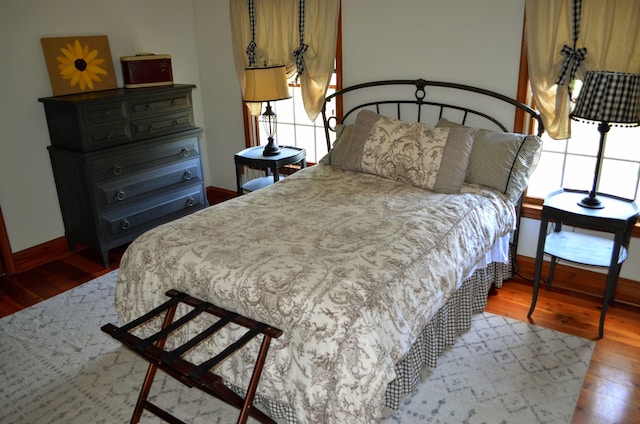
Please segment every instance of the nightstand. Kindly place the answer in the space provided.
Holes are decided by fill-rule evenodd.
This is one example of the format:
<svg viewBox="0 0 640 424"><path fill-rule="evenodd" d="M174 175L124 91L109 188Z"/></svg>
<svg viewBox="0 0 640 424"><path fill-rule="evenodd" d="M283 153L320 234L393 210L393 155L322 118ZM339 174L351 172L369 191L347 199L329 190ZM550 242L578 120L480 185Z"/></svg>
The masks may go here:
<svg viewBox="0 0 640 424"><path fill-rule="evenodd" d="M560 190L547 196L543 204L542 215L536 255L533 286L533 296L528 318L532 315L536 304L544 254L551 255L551 261L547 289L550 289L556 264L560 259L589 266L608 267L606 279L599 328L599 338L603 337L604 322L607 309L613 300L618 279L622 264L627 258L627 252L633 228L638 219L638 208L634 202L599 193L598 197L605 206L601 209L591 209L580 206L578 202L588 193L584 191ZM613 240L593 235L562 230L565 224L573 227L584 228L600 232L613 233ZM555 223L554 232L547 234L548 224L550 221Z"/></svg>
<svg viewBox="0 0 640 424"><path fill-rule="evenodd" d="M256 146L244 150L234 155L237 187L237 194L239 196L246 192L254 191L272 184L280 179L279 169L284 166L299 163L301 168L306 168L306 149L295 147L281 147L281 151L278 155L268 156L263 155L264 146ZM266 172L266 176L260 178L256 178L243 183L242 178L242 169L243 165L253 168L264 169Z"/></svg>

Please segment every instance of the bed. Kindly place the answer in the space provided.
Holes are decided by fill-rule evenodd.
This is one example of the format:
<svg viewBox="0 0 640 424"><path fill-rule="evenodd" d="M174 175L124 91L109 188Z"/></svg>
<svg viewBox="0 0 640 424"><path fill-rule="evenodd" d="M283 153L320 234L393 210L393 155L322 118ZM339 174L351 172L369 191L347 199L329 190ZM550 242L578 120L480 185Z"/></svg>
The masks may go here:
<svg viewBox="0 0 640 424"><path fill-rule="evenodd" d="M529 176L539 157L542 124L536 111L505 96L472 86L421 80L378 81L349 87L328 97L322 112L329 152L318 164L301 170L264 189L244 195L155 228L133 241L122 258L116 289L116 309L125 323L166 301L165 292L172 288L282 329L283 335L272 342L257 392L260 407L270 415L290 423L372 423L381 421L386 408L396 409L402 397L416 386L422 366L437 366L437 357L469 328L471 315L484 309L491 284L497 287L511 275L511 258L517 238L518 206ZM215 370L233 390L248 386L258 342L248 345ZM228 331L190 353L192 362L201 362L239 337L241 329ZM537 135L510 134L505 124L521 114L537 128ZM182 342L206 323L193 322L169 344ZM330 112L343 108L340 120Z"/></svg>

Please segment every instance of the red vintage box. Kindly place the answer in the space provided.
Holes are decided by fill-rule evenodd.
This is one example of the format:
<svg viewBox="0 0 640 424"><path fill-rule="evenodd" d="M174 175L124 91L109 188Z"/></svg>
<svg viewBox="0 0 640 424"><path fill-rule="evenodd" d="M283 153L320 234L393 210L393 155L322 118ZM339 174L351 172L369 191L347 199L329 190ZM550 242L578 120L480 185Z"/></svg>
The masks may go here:
<svg viewBox="0 0 640 424"><path fill-rule="evenodd" d="M164 54L156 54L145 53L134 56L124 56L120 58L123 73L124 85L127 88L149 87L153 86L172 85L173 81L171 62L171 56Z"/></svg>

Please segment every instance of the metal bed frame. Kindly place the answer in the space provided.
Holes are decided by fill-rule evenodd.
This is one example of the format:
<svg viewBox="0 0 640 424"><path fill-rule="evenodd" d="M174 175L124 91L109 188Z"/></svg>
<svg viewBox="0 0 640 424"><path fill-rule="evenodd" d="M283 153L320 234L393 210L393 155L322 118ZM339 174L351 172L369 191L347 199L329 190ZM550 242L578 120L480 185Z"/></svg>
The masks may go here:
<svg viewBox="0 0 640 424"><path fill-rule="evenodd" d="M405 105L415 105L413 121L420 122L429 112L439 120L444 117L463 125L474 119L479 120L504 132L510 132L503 120L496 118L486 106L484 111L474 106L464 105L470 99L485 105L490 101L498 107L511 107L514 113L514 122L521 120L526 123L525 127L531 132L535 128L536 136L541 136L545 130L540 113L526 104L494 91L463 84L421 79L397 79L375 81L353 85L337 91L326 97L321 111L328 151L332 149L332 136L338 124L345 124L350 119L355 120L356 113L362 109L370 109L381 115L403 119L403 111L407 112ZM524 196L521 196L516 206L518 221L511 243L511 249L513 273L517 274L516 258L519 235L519 224ZM342 103L338 105L338 112L345 103L347 97L354 100L356 104L350 107L340 116L328 114L329 105L335 100ZM439 89L445 89L437 94L449 94L464 95L460 102L432 99L427 95ZM389 99L389 91L382 91L369 97L374 97L358 103L358 95L365 95L373 91L376 87L385 88L390 87L394 98ZM458 119L452 119L446 114L455 115Z"/></svg>
<svg viewBox="0 0 640 424"><path fill-rule="evenodd" d="M541 136L544 132L544 124L538 111L523 103L509 97L493 91L463 84L420 79L412 80L399 79L397 80L383 80L358 84L339 90L325 98L325 102L321 111L324 125L327 147L331 150L331 132L335 132L336 124L342 124L355 112L365 108L373 108L378 113L388 116L391 114L381 112L382 105L396 105L394 118L403 119L401 105L417 105L417 121L421 121L424 107L433 107L439 110L438 118L442 118L447 110L462 112L463 116L459 123L465 125L470 115L480 117L493 123L504 132L510 131L501 121L487 113L471 107L440 101L426 99L428 90L436 87L449 89L460 92L473 93L490 98L512 105L515 111L528 114L530 121L536 121L537 135ZM374 100L358 104L349 108L341 117L327 115L327 107L334 99L343 98L348 93L362 92L373 87L395 86L396 85L399 89L403 86L412 86L416 88L411 99L407 94L404 98Z"/></svg>

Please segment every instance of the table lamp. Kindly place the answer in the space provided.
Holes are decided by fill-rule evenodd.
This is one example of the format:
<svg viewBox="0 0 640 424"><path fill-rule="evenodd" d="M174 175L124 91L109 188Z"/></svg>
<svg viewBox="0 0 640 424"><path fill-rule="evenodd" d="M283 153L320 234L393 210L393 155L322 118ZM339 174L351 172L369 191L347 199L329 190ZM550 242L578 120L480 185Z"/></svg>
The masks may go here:
<svg viewBox="0 0 640 424"><path fill-rule="evenodd" d="M572 120L598 123L598 130L600 134L600 138L592 189L587 196L577 203L584 207L594 209L600 209L604 207L596 194L606 136L610 129L611 125L629 127L640 125L640 75L603 71L589 71L586 76L575 107L570 116Z"/></svg>
<svg viewBox="0 0 640 424"><path fill-rule="evenodd" d="M260 68L246 68L245 73L246 83L243 97L243 101L248 102L267 102L266 110L261 116L265 131L268 137L268 144L264 147L263 156L273 156L279 154L281 150L274 138L277 127L277 116L271 107L270 102L290 98L289 88L287 82L285 65Z"/></svg>

